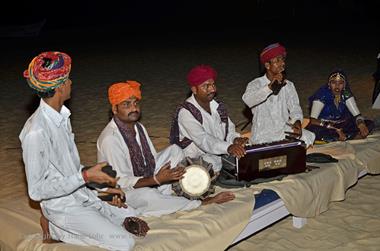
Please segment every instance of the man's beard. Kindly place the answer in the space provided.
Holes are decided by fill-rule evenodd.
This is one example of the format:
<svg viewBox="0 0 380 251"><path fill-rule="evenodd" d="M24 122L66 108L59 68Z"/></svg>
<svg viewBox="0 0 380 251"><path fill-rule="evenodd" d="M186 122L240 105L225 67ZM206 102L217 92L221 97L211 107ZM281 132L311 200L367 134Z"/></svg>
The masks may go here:
<svg viewBox="0 0 380 251"><path fill-rule="evenodd" d="M208 94L207 95L208 99L211 100L215 98L216 94L217 93L213 92Z"/></svg>

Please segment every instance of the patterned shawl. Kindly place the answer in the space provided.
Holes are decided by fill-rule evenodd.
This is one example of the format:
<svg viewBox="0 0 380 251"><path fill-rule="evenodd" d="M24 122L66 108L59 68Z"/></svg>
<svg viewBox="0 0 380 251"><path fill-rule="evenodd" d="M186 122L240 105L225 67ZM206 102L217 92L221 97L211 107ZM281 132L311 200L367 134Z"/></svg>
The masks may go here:
<svg viewBox="0 0 380 251"><path fill-rule="evenodd" d="M128 147L131 161L133 167L133 171L135 176L151 177L154 175L155 165L155 160L149 145L143 129L140 123L136 123L137 130L139 135L141 146L141 148L136 139L136 133L134 129L132 130L129 128L121 121L115 116L113 118L118 128L121 133L124 140Z"/></svg>

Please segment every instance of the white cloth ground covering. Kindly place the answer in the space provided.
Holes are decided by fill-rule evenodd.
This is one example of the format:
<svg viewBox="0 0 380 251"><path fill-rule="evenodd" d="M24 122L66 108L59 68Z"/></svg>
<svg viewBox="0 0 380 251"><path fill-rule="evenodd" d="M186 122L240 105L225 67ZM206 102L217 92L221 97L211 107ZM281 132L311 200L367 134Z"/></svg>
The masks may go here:
<svg viewBox="0 0 380 251"><path fill-rule="evenodd" d="M308 219L308 223L302 230L295 230L287 220L276 224L270 228L233 247L232 250L304 250L308 248L312 250L329 250L334 247L340 250L375 250L380 240L379 208L380 202L377 195L380 188L380 176L363 178L367 182L361 187L351 189L361 198L349 195L348 199L354 199L357 203L349 204L347 211L343 203L330 203L346 199L346 189L356 182L357 173L364 168L370 173L379 173L380 166L375 165L380 162L380 146L379 135L373 135L366 140L358 141L344 142L340 150L345 149L355 153L353 158L342 159L337 163L321 165L320 169L316 169L310 172L297 175L289 176L280 182L277 181L256 186L255 189L271 188L280 194L291 214L302 217L317 217ZM251 215L254 202L252 188L234 192L237 196L236 200L222 205L212 205L201 207L190 212L180 212L159 218L146 218L151 228L149 234L144 238L137 238L135 250L222 250L227 247L246 225ZM58 244L41 244L39 221L40 212L35 205L30 203L25 192L25 183L14 183L12 177L16 175L23 175L22 170L18 169L11 173L7 170L0 170L2 177L2 188L0 194L0 246L2 250L100 250L92 247L80 247L62 243ZM338 207L338 211L328 220L324 218L330 211L325 210ZM285 229L275 230L278 224L283 227L285 223ZM304 236L303 231L308 232Z"/></svg>

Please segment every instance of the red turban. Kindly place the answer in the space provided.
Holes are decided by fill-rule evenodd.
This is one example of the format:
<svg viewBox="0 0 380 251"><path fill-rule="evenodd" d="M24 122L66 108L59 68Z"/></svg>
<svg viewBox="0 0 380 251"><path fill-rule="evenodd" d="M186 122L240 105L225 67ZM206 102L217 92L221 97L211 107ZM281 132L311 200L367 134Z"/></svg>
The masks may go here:
<svg viewBox="0 0 380 251"><path fill-rule="evenodd" d="M115 105L120 103L132 97L135 97L140 100L141 98L140 84L136 81L129 80L125 82L123 82L115 83L110 86L108 90L108 93L109 101L111 105Z"/></svg>
<svg viewBox="0 0 380 251"><path fill-rule="evenodd" d="M44 52L33 58L33 59L29 65L28 69L24 71L24 76L27 80L30 87L40 92L47 92L56 88L63 83L68 79L71 68L71 58L66 54L61 52L53 51L48 52Z"/></svg>
<svg viewBox="0 0 380 251"><path fill-rule="evenodd" d="M272 44L263 49L263 50L260 55L260 60L262 64L264 64L274 58L280 55L282 56L286 56L286 50L283 46L278 43L273 43L275 44Z"/></svg>
<svg viewBox="0 0 380 251"><path fill-rule="evenodd" d="M193 86L197 86L201 84L210 79L216 80L217 74L215 70L211 67L207 65L199 65L190 70L190 71L187 76L188 83L191 87Z"/></svg>

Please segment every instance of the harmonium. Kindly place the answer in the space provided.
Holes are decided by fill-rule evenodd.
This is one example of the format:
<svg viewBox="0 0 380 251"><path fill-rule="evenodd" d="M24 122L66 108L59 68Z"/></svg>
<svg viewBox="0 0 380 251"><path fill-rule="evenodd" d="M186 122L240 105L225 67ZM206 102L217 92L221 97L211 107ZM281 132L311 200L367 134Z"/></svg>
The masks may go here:
<svg viewBox="0 0 380 251"><path fill-rule="evenodd" d="M246 155L239 159L235 157L233 163L228 163L234 167L227 171L239 180L251 181L258 178L271 178L276 176L292 174L304 172L306 169L306 150L305 143L300 140L291 138L264 144L250 145L246 146Z"/></svg>

